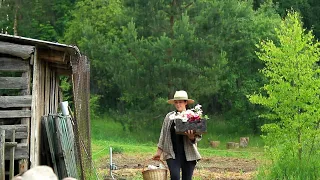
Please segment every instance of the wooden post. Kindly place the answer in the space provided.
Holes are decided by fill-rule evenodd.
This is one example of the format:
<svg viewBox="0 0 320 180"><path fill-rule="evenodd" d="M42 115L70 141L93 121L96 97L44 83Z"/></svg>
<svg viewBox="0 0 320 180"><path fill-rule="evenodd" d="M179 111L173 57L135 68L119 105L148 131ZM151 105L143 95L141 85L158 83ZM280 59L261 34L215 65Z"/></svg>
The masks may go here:
<svg viewBox="0 0 320 180"><path fill-rule="evenodd" d="M5 179L5 130L1 129L0 130L0 179L4 179L3 180Z"/></svg>
<svg viewBox="0 0 320 180"><path fill-rule="evenodd" d="M13 147L10 147L10 164L9 175L9 179L12 179L14 176L14 166L15 150L15 146L11 146ZM12 131L12 136L10 140L11 142L15 142L15 132L16 132L14 128Z"/></svg>
<svg viewBox="0 0 320 180"><path fill-rule="evenodd" d="M27 88L21 91L21 95L30 95L31 77L31 69L29 65L27 71L22 74L22 77L26 78L27 82ZM27 144L29 150L29 146L30 140L29 142L30 136L30 118L22 118L21 120L21 124L26 124L27 126L27 137L26 139L22 139L21 142ZM29 163L28 159L23 159L19 160L19 174L23 173L23 172L27 171ZM22 110L30 110L30 108L28 107L26 108L22 108ZM32 62L34 57L32 54L31 56Z"/></svg>
<svg viewBox="0 0 320 180"><path fill-rule="evenodd" d="M37 148L38 138L37 140L38 131L37 126L38 128L38 122L40 121L38 116L40 108L44 108L39 106L40 97L39 96L40 91L40 87L39 87L41 83L40 80L40 61L38 61L37 56L37 50L36 48L34 53L33 68L33 78L32 89L33 91L32 96L31 119L30 138L30 168L34 167L38 164L35 149Z"/></svg>

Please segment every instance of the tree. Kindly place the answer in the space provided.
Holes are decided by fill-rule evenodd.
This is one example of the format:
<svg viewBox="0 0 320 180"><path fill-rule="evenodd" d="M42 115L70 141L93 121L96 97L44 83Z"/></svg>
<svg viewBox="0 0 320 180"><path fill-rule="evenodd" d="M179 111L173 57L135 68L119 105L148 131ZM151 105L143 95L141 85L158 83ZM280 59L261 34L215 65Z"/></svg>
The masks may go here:
<svg viewBox="0 0 320 180"><path fill-rule="evenodd" d="M226 75L223 79L225 82L217 94L206 99L211 102L211 107L220 103L220 109L214 109L219 113L223 113L225 119L228 119L231 128L234 128L233 132L242 133L254 133L258 134L260 132L259 127L262 123L258 121L257 114L261 111L258 107L253 105L247 100L246 95L251 93L263 84L264 80L262 76L258 73L258 69L263 67L263 65L254 53L256 49L255 45L260 39L267 38L274 39L274 28L279 26L280 18L275 11L271 1L261 5L260 9L253 10L251 2L234 0L228 1L216 0L218 1L207 1L203 0L196 4L195 12L189 12L196 14L196 33L198 37L202 37L214 47L214 49L224 51L228 60L227 68L225 69Z"/></svg>
<svg viewBox="0 0 320 180"><path fill-rule="evenodd" d="M260 50L257 54L260 60L265 63L266 67L261 70L261 73L270 81L261 88L261 92L249 96L249 100L254 104L259 104L268 109L269 112L262 115L261 116L272 121L262 127L263 132L268 133L264 137L268 153L273 163L268 174L270 179L320 179L320 173L316 169L320 169L320 164L317 160L320 156L318 151L320 136L319 124L320 106L320 78L319 76L320 70L317 64L320 56L320 44L315 39L311 31L307 32L303 28L299 14L293 12L289 12L286 18L281 24L280 28L276 29L277 41L270 40L262 41L258 46Z"/></svg>
<svg viewBox="0 0 320 180"><path fill-rule="evenodd" d="M0 5L0 17L1 15L0 24L1 32L10 34L51 41L58 41L63 35L66 23L70 17L70 13L69 9L72 9L75 3L74 0L58 0L54 1L46 0L32 0L28 1L18 0L1 0Z"/></svg>
<svg viewBox="0 0 320 180"><path fill-rule="evenodd" d="M318 0L273 0L273 2L277 7L277 12L283 17L287 16L286 15L287 10L291 10L292 9L301 13L302 19L304 26L310 30L312 29L315 35L319 40L320 36L320 23L319 19L320 13L320 5ZM260 6L264 2L270 0L254 0L254 7L256 8Z"/></svg>

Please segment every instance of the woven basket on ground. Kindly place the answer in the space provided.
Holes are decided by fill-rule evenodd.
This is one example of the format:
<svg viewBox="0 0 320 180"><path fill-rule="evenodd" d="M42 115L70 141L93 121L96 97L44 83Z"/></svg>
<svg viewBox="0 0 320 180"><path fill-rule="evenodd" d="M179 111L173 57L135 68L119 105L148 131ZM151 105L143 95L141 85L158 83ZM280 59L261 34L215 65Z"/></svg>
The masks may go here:
<svg viewBox="0 0 320 180"><path fill-rule="evenodd" d="M145 170L145 165L146 163L144 164L142 172L143 178L143 180L167 180L167 172L168 170L166 164L161 160L153 160L155 161L159 161L163 164L166 169L149 169ZM151 160L147 160L146 162L147 162Z"/></svg>

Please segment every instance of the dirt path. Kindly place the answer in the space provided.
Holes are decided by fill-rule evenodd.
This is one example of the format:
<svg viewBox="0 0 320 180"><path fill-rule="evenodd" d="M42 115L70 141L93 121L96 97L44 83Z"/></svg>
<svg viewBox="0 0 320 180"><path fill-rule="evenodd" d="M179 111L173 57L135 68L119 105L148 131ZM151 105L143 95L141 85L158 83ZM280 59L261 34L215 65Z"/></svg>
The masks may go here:
<svg viewBox="0 0 320 180"><path fill-rule="evenodd" d="M201 179L202 180L245 180L252 179L257 168L260 163L255 159L247 159L227 157L204 157L197 165L194 174L194 179L197 180ZM115 163L118 169L113 171L113 176L117 179L126 179L130 180L137 179L142 179L141 173L144 165L154 164L155 163L159 164L159 162L149 161L145 160L152 156L152 154L126 155L124 154L115 154L113 157ZM106 164L99 167L97 167L100 175L104 179L110 179L109 163L109 159L103 157L98 164Z"/></svg>

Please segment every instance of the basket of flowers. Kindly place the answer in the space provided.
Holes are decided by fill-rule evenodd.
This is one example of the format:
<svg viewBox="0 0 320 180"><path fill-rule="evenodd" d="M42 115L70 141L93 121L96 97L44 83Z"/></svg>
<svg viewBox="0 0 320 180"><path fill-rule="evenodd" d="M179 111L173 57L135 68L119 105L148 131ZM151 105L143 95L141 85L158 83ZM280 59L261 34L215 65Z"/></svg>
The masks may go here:
<svg viewBox="0 0 320 180"><path fill-rule="evenodd" d="M207 115L204 115L200 104L197 104L194 108L186 110L187 111L173 113L169 118L172 119L174 119L176 127L175 130L177 134L185 134L186 131L191 130L196 134L202 134L207 132L207 120L209 119Z"/></svg>

